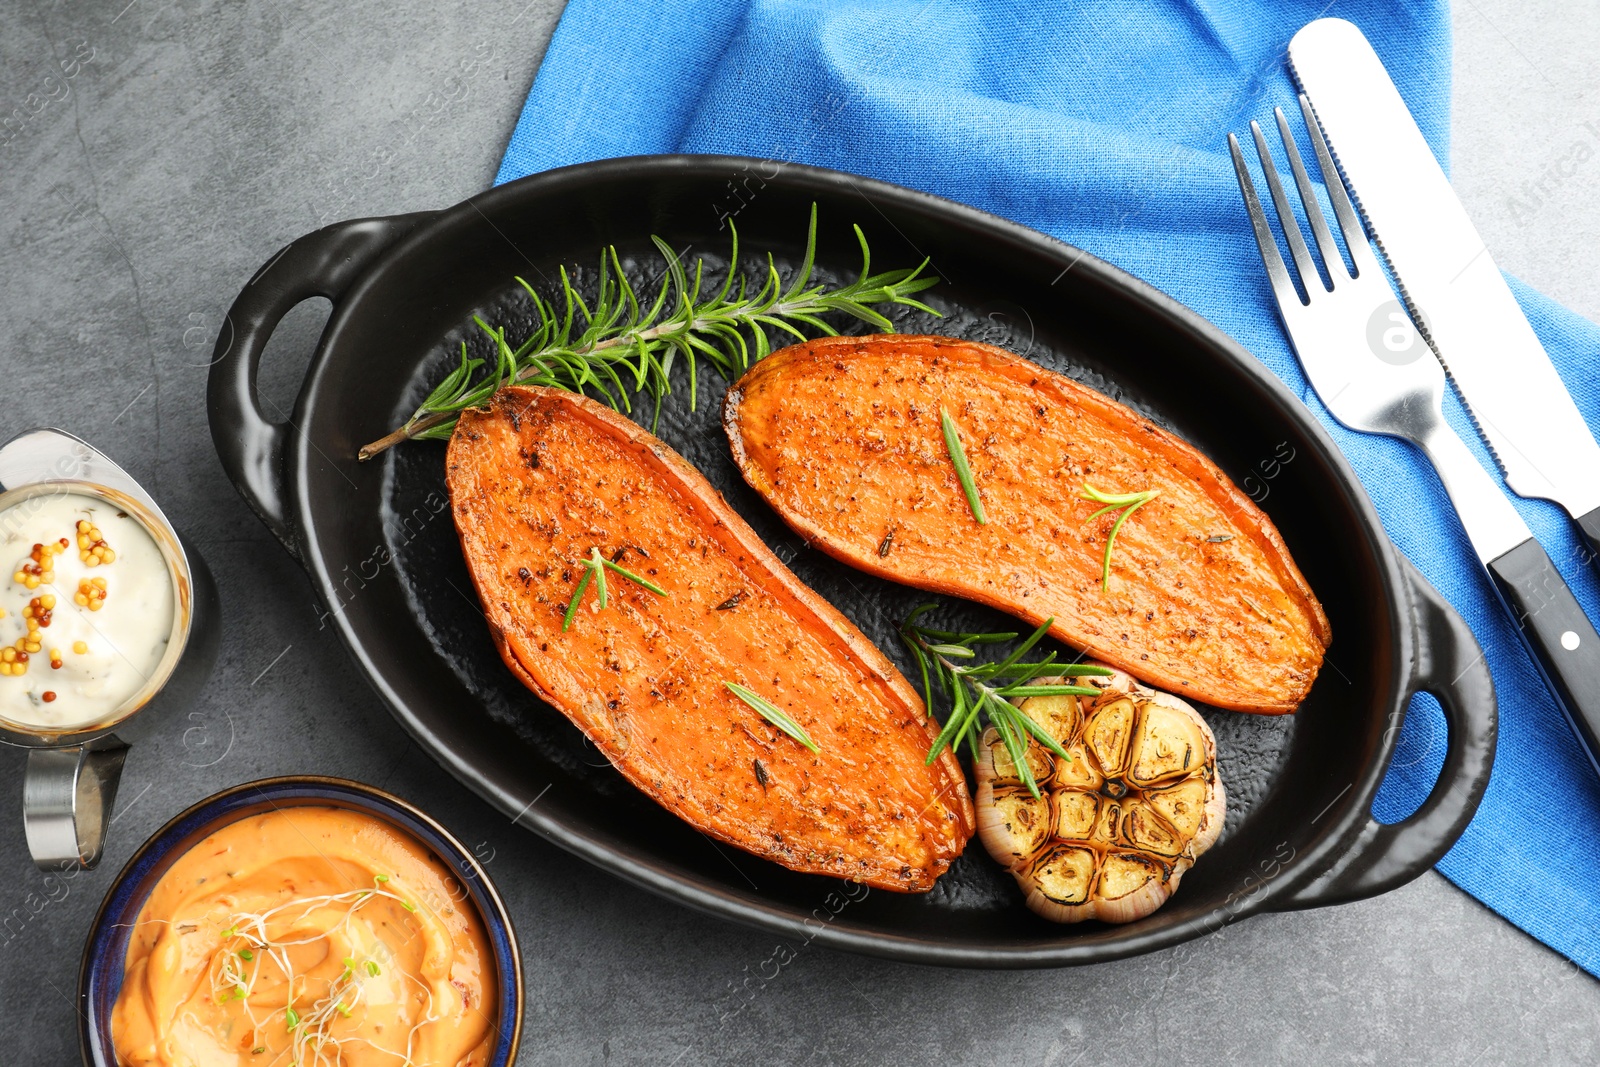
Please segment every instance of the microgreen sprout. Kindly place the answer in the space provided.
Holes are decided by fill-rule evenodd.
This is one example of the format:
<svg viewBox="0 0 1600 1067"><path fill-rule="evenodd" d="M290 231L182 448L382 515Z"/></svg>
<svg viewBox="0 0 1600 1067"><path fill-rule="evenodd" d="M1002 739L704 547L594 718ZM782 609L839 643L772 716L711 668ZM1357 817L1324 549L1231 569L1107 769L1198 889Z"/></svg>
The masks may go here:
<svg viewBox="0 0 1600 1067"><path fill-rule="evenodd" d="M334 1067L342 1062L341 1038L329 1027L335 1018L349 1019L366 997L365 983L383 973L376 960L358 955L342 956L343 969L308 1006L307 976L295 972L290 948L333 936L348 926L353 916L374 898L386 898L415 913L419 906L387 887L392 877L382 874L373 877L374 888L296 899L261 912L236 914L221 940L243 939L248 947L215 955L211 985L217 1002L244 1001L243 1011L255 1035L271 1017L259 1018L249 999L263 965L268 962L282 975L286 1001L281 1002L285 1031L291 1035L288 1062L299 1067ZM418 1031L440 1018L434 1012L433 992L428 985L401 969L399 980L415 983L425 998L426 1012L410 1029L404 1051L383 1049L404 1065L410 1064ZM321 932L290 940L274 931L301 929L307 917L320 910L345 905L342 917ZM267 1045L256 1045L257 1053L267 1051Z"/></svg>

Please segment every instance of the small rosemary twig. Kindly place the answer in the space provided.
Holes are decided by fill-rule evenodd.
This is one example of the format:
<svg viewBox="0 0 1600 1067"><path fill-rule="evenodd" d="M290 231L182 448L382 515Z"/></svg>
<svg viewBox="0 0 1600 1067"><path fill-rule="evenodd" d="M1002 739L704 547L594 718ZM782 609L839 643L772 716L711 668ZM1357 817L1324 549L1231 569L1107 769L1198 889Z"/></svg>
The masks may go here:
<svg viewBox="0 0 1600 1067"><path fill-rule="evenodd" d="M973 478L968 460L953 419L942 406L940 412L941 428L946 448L974 518L979 525L987 525L986 515Z"/></svg>
<svg viewBox="0 0 1600 1067"><path fill-rule="evenodd" d="M1023 657L1046 635L1054 619L1048 619L999 662L977 663L975 646L1009 642L1020 636L1016 633L983 633L943 631L920 625L917 620L937 605L925 603L912 612L899 628L901 636L918 664L929 714L934 714L933 679L951 702L951 710L926 759L930 764L947 748L958 747L965 740L976 760L979 716L984 715L1000 737L1024 784L1035 797L1041 795L1024 756L1030 736L1060 758L1071 760L1069 753L1035 721L1008 701L1010 696L1097 695L1099 690L1083 686L1056 684L1029 684L1036 678L1049 675L1069 677L1110 675L1110 669L1086 665L1058 663L1055 651L1036 662L1023 662Z"/></svg>
<svg viewBox="0 0 1600 1067"><path fill-rule="evenodd" d="M468 357L463 341L460 364L433 390L403 426L359 449L358 458L365 461L408 439L447 439L461 411L482 406L501 388L515 384L545 386L592 395L617 410L632 411L632 394L650 393L659 416L662 398L671 391L671 370L680 357L687 368L691 410L696 405L698 361L705 358L722 377L732 379L771 351L768 328L804 342L807 328L824 336L838 333L823 316L838 312L888 332L894 326L876 307L899 305L939 314L912 295L937 284L938 278L923 275L927 260L915 267L872 274L868 243L860 226L853 227L862 252L862 270L855 281L836 289L813 283L817 212L813 204L803 262L786 289L770 253L759 289L739 268L738 231L732 227L732 248L726 277L714 295L703 299L704 259L687 269L679 254L658 236L651 239L665 260L666 271L655 297L646 304L628 281L615 246L603 250L592 306L561 267L559 296L547 302L521 277L516 278L534 305L539 326L514 349L504 331L474 319L495 345L493 365Z"/></svg>
<svg viewBox="0 0 1600 1067"><path fill-rule="evenodd" d="M592 580L596 585L599 609L604 610L609 604L609 591L605 571L610 570L639 585L657 596L668 597L666 591L655 583L622 567L617 563L604 557L597 546L592 546L590 557L580 562L585 571L567 607L562 624L562 633L568 632L584 593Z"/></svg>
<svg viewBox="0 0 1600 1067"><path fill-rule="evenodd" d="M1160 490L1153 489L1142 492L1121 494L1108 494L1096 489L1085 483L1079 498L1105 505L1084 520L1091 521L1115 510L1124 509L1114 523L1108 534L1103 557L1102 576L1102 591L1108 591L1112 553L1117 534L1132 513L1158 495Z"/></svg>

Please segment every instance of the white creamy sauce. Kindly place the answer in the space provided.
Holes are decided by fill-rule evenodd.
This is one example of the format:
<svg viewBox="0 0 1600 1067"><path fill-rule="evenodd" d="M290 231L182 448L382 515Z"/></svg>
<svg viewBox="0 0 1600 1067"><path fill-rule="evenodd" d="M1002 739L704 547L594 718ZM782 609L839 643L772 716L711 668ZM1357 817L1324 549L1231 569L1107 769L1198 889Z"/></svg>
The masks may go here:
<svg viewBox="0 0 1600 1067"><path fill-rule="evenodd" d="M107 718L144 686L166 653L174 616L174 590L168 566L156 542L138 520L107 501L77 493L52 493L25 499L0 514L0 644L0 717L31 728L56 729L86 724ZM92 566L81 558L79 520L92 522L113 559ZM31 557L36 544L56 549L42 566ZM32 634L39 651L28 651L30 605L38 625ZM104 596L96 611L76 601L83 592L91 600ZM40 611L54 597L46 626ZM30 574L40 584L30 589L26 579ZM25 672L17 671L26 650Z"/></svg>

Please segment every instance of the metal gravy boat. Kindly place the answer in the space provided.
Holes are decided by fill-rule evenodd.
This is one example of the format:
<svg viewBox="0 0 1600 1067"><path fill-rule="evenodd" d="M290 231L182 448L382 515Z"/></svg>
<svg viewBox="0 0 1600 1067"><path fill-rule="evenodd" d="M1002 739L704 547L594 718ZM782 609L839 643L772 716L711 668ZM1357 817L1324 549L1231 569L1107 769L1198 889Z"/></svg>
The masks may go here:
<svg viewBox="0 0 1600 1067"><path fill-rule="evenodd" d="M14 721L0 713L0 743L29 749L23 786L23 811L26 837L32 858L43 871L94 867L100 860L129 743L114 732L148 709L184 707L194 700L211 672L219 641L220 606L214 580L198 552L176 531L152 497L116 463L83 440L61 430L37 427L19 434L0 446L0 518L19 506L60 493L99 498L138 521L159 547L171 580L175 610L166 650L141 687L106 715L94 721L51 727Z"/></svg>

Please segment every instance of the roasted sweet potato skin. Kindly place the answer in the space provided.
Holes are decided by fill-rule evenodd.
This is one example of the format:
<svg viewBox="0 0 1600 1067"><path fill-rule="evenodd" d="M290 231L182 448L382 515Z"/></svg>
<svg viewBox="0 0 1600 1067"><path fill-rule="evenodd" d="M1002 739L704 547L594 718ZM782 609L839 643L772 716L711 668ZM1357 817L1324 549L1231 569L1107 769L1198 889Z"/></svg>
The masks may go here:
<svg viewBox="0 0 1600 1067"><path fill-rule="evenodd" d="M1053 617L1052 635L1160 689L1241 712L1293 712L1316 677L1332 635L1325 615L1268 517L1201 452L1126 407L1083 385L998 348L944 337L882 335L820 339L779 350L748 371L726 395L723 415L733 455L746 480L808 541L857 568L908 585L979 601L1034 623ZM1078 497L1086 483L1108 494L1160 490L1127 521L1116 538L1108 591L1100 586L1104 544L1115 514L1088 520L1099 505ZM975 522L941 436L941 408L957 423L989 524Z"/></svg>
<svg viewBox="0 0 1600 1067"><path fill-rule="evenodd" d="M974 812L961 770L949 755L925 765L935 731L916 692L854 625L797 579L691 465L631 421L579 395L548 389L503 389L488 409L463 414L447 451L447 475L456 527L494 640L512 673L571 719L629 780L663 806L716 839L801 871L835 876L894 891L925 892L963 849L974 828ZM661 598L614 572L608 575L609 605L601 611L592 582L567 633L562 620L593 548L667 591ZM791 715L821 748L815 755L727 691L729 681L747 686Z"/></svg>

